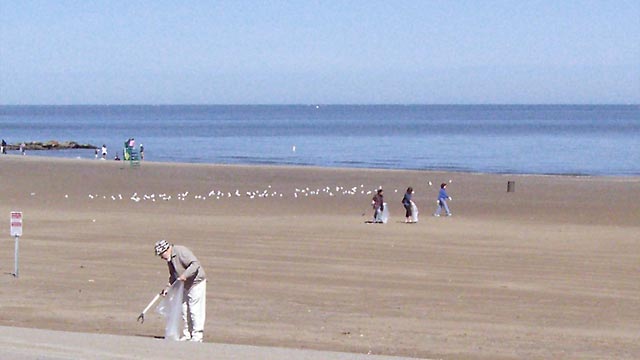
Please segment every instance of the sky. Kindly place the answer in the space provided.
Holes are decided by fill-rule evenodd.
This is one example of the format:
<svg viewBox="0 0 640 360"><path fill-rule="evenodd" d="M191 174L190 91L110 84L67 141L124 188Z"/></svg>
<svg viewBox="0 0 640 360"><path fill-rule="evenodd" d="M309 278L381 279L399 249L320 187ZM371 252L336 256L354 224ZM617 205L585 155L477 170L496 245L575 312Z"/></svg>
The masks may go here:
<svg viewBox="0 0 640 360"><path fill-rule="evenodd" d="M0 0L0 105L135 104L640 104L640 0L571 1L411 0L321 0L222 1L52 0L48 1Z"/></svg>

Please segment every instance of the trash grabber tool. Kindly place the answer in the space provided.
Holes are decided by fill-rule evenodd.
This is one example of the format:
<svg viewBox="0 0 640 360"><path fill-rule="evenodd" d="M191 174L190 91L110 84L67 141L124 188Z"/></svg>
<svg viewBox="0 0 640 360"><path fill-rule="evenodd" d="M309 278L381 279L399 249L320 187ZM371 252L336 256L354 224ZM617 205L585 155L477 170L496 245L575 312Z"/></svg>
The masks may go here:
<svg viewBox="0 0 640 360"><path fill-rule="evenodd" d="M156 302L161 296L160 294L156 294L155 296L144 309L140 314L137 319L140 323L144 323L144 318L145 314Z"/></svg>
<svg viewBox="0 0 640 360"><path fill-rule="evenodd" d="M137 319L139 322L144 323L144 318L145 314L157 301L161 296L166 295L165 291L164 290L159 293L154 296L154 297L140 314ZM178 282L179 281L174 281L170 286L170 288L173 288Z"/></svg>

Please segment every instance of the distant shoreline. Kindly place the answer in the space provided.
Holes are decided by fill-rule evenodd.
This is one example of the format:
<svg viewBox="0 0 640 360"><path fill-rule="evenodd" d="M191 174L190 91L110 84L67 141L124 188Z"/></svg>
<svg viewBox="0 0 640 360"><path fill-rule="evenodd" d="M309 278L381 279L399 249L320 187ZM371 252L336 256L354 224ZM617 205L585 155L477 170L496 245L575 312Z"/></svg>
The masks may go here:
<svg viewBox="0 0 640 360"><path fill-rule="evenodd" d="M191 167L225 167L243 169L259 168L268 169L302 169L317 170L340 171L354 171L375 172L379 171L390 172L403 172L433 174L453 174L464 175L529 177L546 177L569 178L618 179L624 181L640 181L640 175L600 175L578 174L549 174L527 173L498 173L442 169L410 169L388 168L341 167L327 167L314 165L294 164L253 164L231 163L186 162L171 161L144 160L140 162L144 166L166 166ZM61 157L41 155L46 152L44 151L36 155L27 154L26 158L36 161L57 162L55 161L68 162L79 162L86 163L87 161L92 163L97 160L93 157ZM113 163L117 162L125 164L129 162L121 159L117 161L112 158L106 158L107 163ZM24 158L19 154L12 154L0 155L0 160L4 156L14 158ZM74 149L58 149L61 150L76 150ZM101 160L100 163L105 162Z"/></svg>

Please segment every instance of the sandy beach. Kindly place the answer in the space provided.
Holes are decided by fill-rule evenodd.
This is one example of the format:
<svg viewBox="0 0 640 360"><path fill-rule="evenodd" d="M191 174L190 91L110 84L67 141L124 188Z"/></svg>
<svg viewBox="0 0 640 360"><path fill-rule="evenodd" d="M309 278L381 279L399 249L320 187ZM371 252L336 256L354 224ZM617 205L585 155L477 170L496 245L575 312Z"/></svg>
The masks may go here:
<svg viewBox="0 0 640 360"><path fill-rule="evenodd" d="M326 358L339 358L338 353L445 359L639 359L640 349L640 177L594 177L499 175L414 171L144 163L136 169L123 162L0 155L0 212L6 216L0 275L0 341L7 354L26 354L5 334L12 328L32 345L30 356L45 359L52 347L41 345L46 335L30 336L27 328L91 334L87 355L104 334L105 344L111 344L113 334L129 339L116 342L133 351L156 348L165 326L162 318L151 310L144 325L136 322L137 315L167 281L167 266L153 254L153 243L160 239L188 246L198 256L208 275L206 342L231 346L329 351ZM22 210L24 218L18 279L11 275L14 269L14 242L9 233L9 212ZM373 214L370 205L373 190L383 186L391 215L388 224L366 224ZM405 224L401 200L406 187L413 186L421 220L416 224ZM453 217L433 217L439 184L447 182ZM94 358L128 358L125 353L100 353ZM197 344L172 343L171 348L184 346L187 355ZM137 353L138 358L157 358L157 352ZM507 192L507 181L515 181L515 192ZM288 357L315 358L301 353ZM221 348L210 346L212 357Z"/></svg>

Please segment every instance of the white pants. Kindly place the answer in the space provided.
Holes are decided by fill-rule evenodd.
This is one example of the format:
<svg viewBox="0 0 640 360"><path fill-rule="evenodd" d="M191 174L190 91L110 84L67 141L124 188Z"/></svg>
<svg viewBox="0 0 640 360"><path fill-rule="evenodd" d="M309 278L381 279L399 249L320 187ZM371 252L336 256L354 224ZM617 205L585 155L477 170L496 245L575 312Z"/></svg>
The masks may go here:
<svg viewBox="0 0 640 360"><path fill-rule="evenodd" d="M183 339L188 340L202 342L203 338L204 326L206 318L206 280L192 286L184 292L182 307L182 314L184 326L183 331Z"/></svg>

